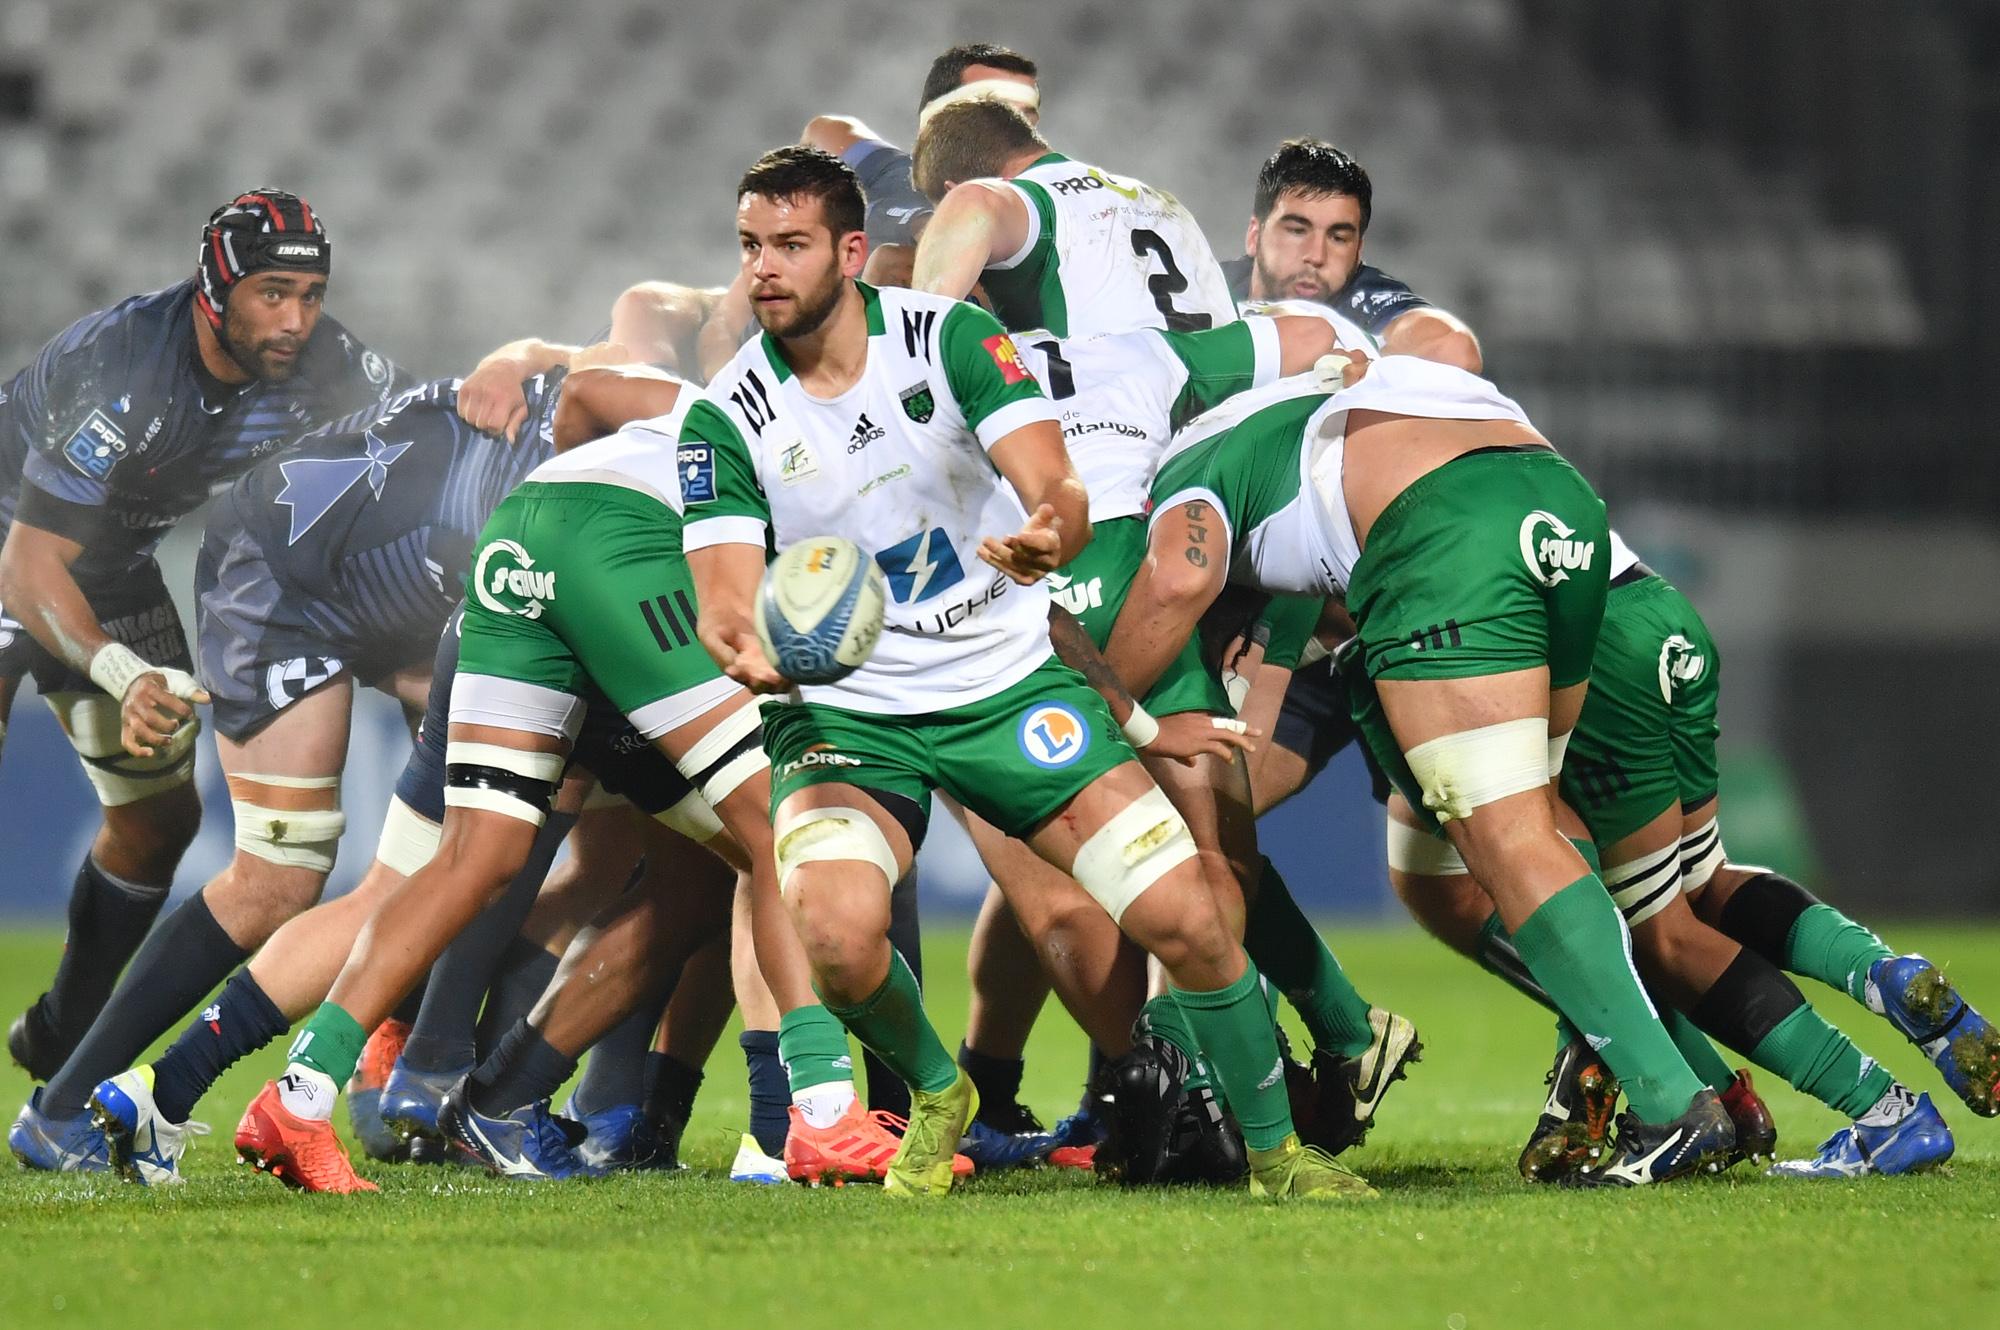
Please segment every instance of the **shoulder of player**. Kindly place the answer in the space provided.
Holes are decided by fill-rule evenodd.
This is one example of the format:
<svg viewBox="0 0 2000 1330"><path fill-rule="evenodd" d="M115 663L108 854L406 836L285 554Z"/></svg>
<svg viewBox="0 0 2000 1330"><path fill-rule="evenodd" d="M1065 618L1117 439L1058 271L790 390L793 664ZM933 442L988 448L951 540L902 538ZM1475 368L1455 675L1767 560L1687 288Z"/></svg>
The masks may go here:
<svg viewBox="0 0 2000 1330"><path fill-rule="evenodd" d="M124 370L122 361L136 350L181 333L192 335L191 281L152 292L139 294L81 317L51 339L42 349L41 356L65 367L89 365L95 369Z"/></svg>

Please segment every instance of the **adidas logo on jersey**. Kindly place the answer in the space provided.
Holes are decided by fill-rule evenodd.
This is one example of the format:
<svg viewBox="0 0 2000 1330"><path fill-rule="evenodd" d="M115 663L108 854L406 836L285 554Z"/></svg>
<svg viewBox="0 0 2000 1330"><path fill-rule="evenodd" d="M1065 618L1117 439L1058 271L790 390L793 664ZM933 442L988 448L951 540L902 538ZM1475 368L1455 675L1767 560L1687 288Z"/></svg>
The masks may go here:
<svg viewBox="0 0 2000 1330"><path fill-rule="evenodd" d="M872 442L882 438L886 435L886 429L873 424L864 411L860 416L847 445L846 451L849 455L862 451Z"/></svg>

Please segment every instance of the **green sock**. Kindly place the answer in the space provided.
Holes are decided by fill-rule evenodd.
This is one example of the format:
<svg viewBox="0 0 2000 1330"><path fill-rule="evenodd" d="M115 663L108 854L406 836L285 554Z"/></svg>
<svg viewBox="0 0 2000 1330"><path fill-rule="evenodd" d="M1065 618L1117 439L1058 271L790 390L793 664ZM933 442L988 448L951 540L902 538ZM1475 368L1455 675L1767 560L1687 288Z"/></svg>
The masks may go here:
<svg viewBox="0 0 2000 1330"><path fill-rule="evenodd" d="M1865 985L1869 969L1876 962L1896 955L1871 931L1825 903L1816 903L1805 910L1792 925L1786 940L1784 968L1841 989L1857 1002L1865 1002Z"/></svg>
<svg viewBox="0 0 2000 1330"><path fill-rule="evenodd" d="M1662 1003L1659 1007L1662 1024L1692 1070L1720 1095L1734 1084L1735 1074L1707 1037L1685 1014Z"/></svg>
<svg viewBox="0 0 2000 1330"><path fill-rule="evenodd" d="M1214 1075L1240 1125L1246 1145L1253 1150L1269 1150L1283 1143L1293 1128L1276 1039L1260 989L1256 965L1247 963L1243 977L1220 990L1200 992L1171 988L1170 992L1213 1065Z"/></svg>
<svg viewBox="0 0 2000 1330"><path fill-rule="evenodd" d="M1351 1057L1364 1052L1373 1041L1369 1004L1358 994L1329 948L1298 906L1277 868L1265 857L1257 895L1248 910L1244 948L1257 968L1292 1003L1304 1022L1316 1048Z"/></svg>
<svg viewBox="0 0 2000 1330"><path fill-rule="evenodd" d="M1514 942L1532 974L1602 1055L1620 1081L1633 1108L1644 1122L1660 1123L1679 1117L1703 1086L1668 1037L1641 986L1628 953L1629 936L1601 880L1591 873L1567 886L1541 905L1514 933Z"/></svg>
<svg viewBox="0 0 2000 1330"><path fill-rule="evenodd" d="M1161 995L1148 1000L1142 1007L1139 1019L1139 1029L1163 1039L1174 1046L1187 1058L1191 1069L1184 1085L1190 1090L1212 1086L1208 1067L1204 1061L1202 1046L1186 1018L1181 1006L1169 995ZM1259 992L1258 1001L1268 1020L1270 1011L1269 1001Z"/></svg>
<svg viewBox="0 0 2000 1330"><path fill-rule="evenodd" d="M1889 1071L1863 1055L1847 1036L1826 1022L1811 1006L1805 1004L1780 1021L1749 1055L1755 1063L1783 1077L1789 1084L1850 1117L1858 1117L1879 1101L1895 1081Z"/></svg>
<svg viewBox="0 0 2000 1330"><path fill-rule="evenodd" d="M324 1001L294 1040L288 1053L288 1060L328 1076L336 1086L343 1086L352 1077L368 1035L345 1009L330 1001Z"/></svg>
<svg viewBox="0 0 2000 1330"><path fill-rule="evenodd" d="M888 973L879 989L855 1008L840 1008L828 1003L828 1009L913 1090L934 1094L949 1088L959 1075L958 1065L941 1041L924 1010L918 983L901 955L892 946Z"/></svg>
<svg viewBox="0 0 2000 1330"><path fill-rule="evenodd" d="M823 1005L813 1004L782 1014L779 1027L779 1058L786 1071L790 1088L795 1094L819 1085L853 1081L852 1057L845 1030L837 1018Z"/></svg>

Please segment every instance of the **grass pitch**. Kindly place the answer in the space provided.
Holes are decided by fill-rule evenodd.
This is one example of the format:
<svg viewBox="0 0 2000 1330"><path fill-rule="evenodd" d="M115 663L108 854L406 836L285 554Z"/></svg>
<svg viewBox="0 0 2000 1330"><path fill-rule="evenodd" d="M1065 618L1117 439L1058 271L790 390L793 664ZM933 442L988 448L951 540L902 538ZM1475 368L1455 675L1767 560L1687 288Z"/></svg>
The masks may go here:
<svg viewBox="0 0 2000 1330"><path fill-rule="evenodd" d="M236 1069L202 1107L216 1132L191 1152L186 1188L148 1192L110 1178L0 1172L0 1326L205 1327L809 1324L856 1327L1127 1326L1545 1327L1991 1326L2000 1296L2000 1122L1973 1118L1908 1044L1845 998L1808 983L1808 996L1914 1087L1934 1094L1959 1138L1948 1174L1818 1185L1773 1182L1742 1166L1727 1176L1640 1193L1572 1194L1533 1188L1516 1179L1512 1160L1538 1107L1551 1044L1547 1018L1498 984L1413 932L1336 930L1332 940L1364 992L1418 1022L1426 1058L1391 1095L1369 1144L1346 1158L1383 1190L1379 1202L1280 1208L1238 1194L1121 1192L1072 1173L998 1174L936 1205L905 1206L868 1187L822 1190L731 1186L721 1177L747 1109L742 1064L732 1037L715 1053L685 1148L694 1172L535 1187L417 1166L365 1166L381 1196L305 1198L235 1165L229 1139L238 1112L282 1058L276 1049ZM1895 928L1889 939L1943 963L1974 1000L2000 1006L2000 928L1956 926ZM1030 1051L1025 1097L1050 1121L1072 1106L1085 1052L1081 1036L1052 1008ZM10 1018L46 983L60 939L43 932L0 934L0 1015ZM963 1029L965 934L939 929L929 939L930 1006L949 1041ZM1780 1128L1780 1154L1808 1153L1841 1122L1818 1104L1760 1076ZM0 1070L0 1100L10 1115L29 1087L14 1067Z"/></svg>

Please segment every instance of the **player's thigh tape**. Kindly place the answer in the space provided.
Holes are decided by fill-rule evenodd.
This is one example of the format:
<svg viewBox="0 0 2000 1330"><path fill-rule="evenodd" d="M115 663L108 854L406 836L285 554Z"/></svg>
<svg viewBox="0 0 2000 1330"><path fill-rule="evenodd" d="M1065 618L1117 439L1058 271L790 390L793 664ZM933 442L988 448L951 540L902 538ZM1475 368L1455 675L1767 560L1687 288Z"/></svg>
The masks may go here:
<svg viewBox="0 0 2000 1330"><path fill-rule="evenodd" d="M121 736L121 703L102 692L56 692L45 695L45 702L56 715L81 760L103 807L115 807L133 803L188 783L193 777L195 760L194 741L201 727L198 714L184 721L167 744L150 757L134 757L125 751Z"/></svg>
<svg viewBox="0 0 2000 1330"><path fill-rule="evenodd" d="M696 741L675 764L711 809L750 778L770 765L761 743L761 714L755 705L746 705L722 718L713 729Z"/></svg>
<svg viewBox="0 0 2000 1330"><path fill-rule="evenodd" d="M848 860L870 864L882 872L887 887L893 887L900 874L893 849L873 819L864 811L839 807L810 809L795 816L784 817L776 830L775 854L781 894L786 888L791 874L803 863Z"/></svg>
<svg viewBox="0 0 2000 1330"><path fill-rule="evenodd" d="M413 810L398 797L391 796L374 857L385 866L407 878L428 864L435 854L441 839L441 827Z"/></svg>
<svg viewBox="0 0 2000 1330"><path fill-rule="evenodd" d="M1466 817L1479 807L1522 792L1543 787L1548 783L1550 758L1546 718L1524 718L1442 736L1411 748L1404 755L1421 789L1424 805L1442 821Z"/></svg>
<svg viewBox="0 0 2000 1330"><path fill-rule="evenodd" d="M1470 872L1456 847L1447 840L1388 817L1386 821L1387 863L1392 870L1419 877L1444 877L1466 875Z"/></svg>
<svg viewBox="0 0 2000 1330"><path fill-rule="evenodd" d="M534 733L573 741L580 730L586 708L583 700L567 692L517 680L460 671L453 679L449 715L449 723L478 725Z"/></svg>
<svg viewBox="0 0 2000 1330"><path fill-rule="evenodd" d="M1622 864L1605 868L1602 879L1629 926L1637 926L1666 908L1682 890L1678 843L1671 842L1664 847Z"/></svg>
<svg viewBox="0 0 2000 1330"><path fill-rule="evenodd" d="M1719 828L1719 816L1711 818L1695 830L1684 833L1680 843L1679 856L1684 891L1691 896L1706 887L1715 872L1727 859Z"/></svg>
<svg viewBox="0 0 2000 1330"><path fill-rule="evenodd" d="M245 799L231 798L237 850L275 865L303 868L323 875L331 873L346 820L338 805L339 777L306 777L237 773L231 781L257 784L273 788L332 791L335 808L285 809L268 807Z"/></svg>
<svg viewBox="0 0 2000 1330"><path fill-rule="evenodd" d="M697 843L704 844L722 832L724 826L701 794L691 791L675 804L656 815L656 820L670 829Z"/></svg>
<svg viewBox="0 0 2000 1330"><path fill-rule="evenodd" d="M1547 779L1553 780L1560 776L1569 743L1574 731L1572 730L1557 736L1550 736L1547 741Z"/></svg>
<svg viewBox="0 0 2000 1330"><path fill-rule="evenodd" d="M447 741L444 801L447 806L495 812L540 826L545 822L566 761L563 754L528 751L500 745L460 741Z"/></svg>
<svg viewBox="0 0 2000 1330"><path fill-rule="evenodd" d="M1197 847L1185 822L1164 793L1155 786L1112 817L1079 848L1070 875L1119 922L1130 904L1166 873L1196 856Z"/></svg>

